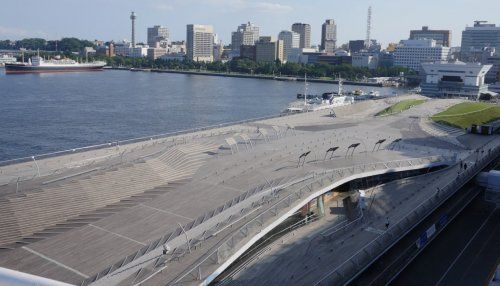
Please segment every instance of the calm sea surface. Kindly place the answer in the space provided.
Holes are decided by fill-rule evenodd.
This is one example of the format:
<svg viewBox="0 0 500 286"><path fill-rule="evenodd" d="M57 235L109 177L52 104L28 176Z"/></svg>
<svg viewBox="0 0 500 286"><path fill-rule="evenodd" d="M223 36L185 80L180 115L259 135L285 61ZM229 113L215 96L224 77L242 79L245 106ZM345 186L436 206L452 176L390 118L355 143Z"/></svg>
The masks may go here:
<svg viewBox="0 0 500 286"><path fill-rule="evenodd" d="M0 68L0 161L120 140L176 131L278 114L303 91L303 83L176 74L162 74L141 72L115 71L50 74L7 75ZM309 93L318 94L338 88L329 84L309 84ZM389 88L374 88L364 87L365 90L377 89L383 94L391 94L393 90ZM349 90L357 87L345 86Z"/></svg>

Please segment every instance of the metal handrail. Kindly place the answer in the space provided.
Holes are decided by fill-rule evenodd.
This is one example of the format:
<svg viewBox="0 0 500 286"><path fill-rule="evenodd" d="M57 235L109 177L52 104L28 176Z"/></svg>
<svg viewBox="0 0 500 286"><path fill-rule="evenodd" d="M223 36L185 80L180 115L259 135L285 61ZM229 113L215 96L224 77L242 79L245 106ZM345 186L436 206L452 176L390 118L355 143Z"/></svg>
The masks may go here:
<svg viewBox="0 0 500 286"><path fill-rule="evenodd" d="M187 276L200 266L205 262L209 260L212 256L218 252L222 246L223 246L234 237L235 234L233 234L208 255L204 259L199 262L183 275L176 279L174 283L177 283ZM266 213L271 211L278 205L285 201L289 198L307 188L302 188L298 191L292 192L260 214L254 218L243 225L240 229L247 227L252 223L254 223L256 219L258 219ZM404 161L406 162L414 160L422 161L423 159L436 158L440 158L440 156L433 156L429 157L426 157L409 159L405 160L400 160L385 162L385 164L389 164L395 162L400 162ZM311 183L311 185L317 182L322 186L324 185L323 180L326 176L321 176L320 178ZM362 214L351 223L356 222L363 218L363 212L360 213ZM369 164L363 164L357 166L381 164L379 163L371 163ZM308 191L312 192L312 189L308 187ZM352 169L352 167L346 167L345 169ZM325 172L322 174L327 174L331 172ZM334 172L339 169L335 169ZM344 175L340 176L344 178Z"/></svg>
<svg viewBox="0 0 500 286"><path fill-rule="evenodd" d="M387 231L380 235L362 248L342 263L337 267L325 275L318 281L314 284L315 286L319 285L326 279L338 271L342 267L347 263L350 262L357 256L361 253L364 252L375 243L381 238L397 227L411 215L416 213L418 209L419 209L426 204L436 197L440 193L435 193L434 195L421 203L414 208L404 217L399 220L394 225L387 229ZM450 193L449 190L453 189L452 186L457 183L457 181L453 181L448 183L445 187L441 188L441 190L447 193L446 197L442 198L441 201L448 199L454 193ZM477 172L484 168L480 165L477 165L477 163L482 163L479 161L474 165L474 169L469 169L469 173L473 172ZM494 152L500 149L498 146L492 152L481 159L482 160L488 159L491 157L496 157ZM459 182L458 180L458 184L463 184L464 182Z"/></svg>
<svg viewBox="0 0 500 286"><path fill-rule="evenodd" d="M295 114L287 114L282 113L278 114L230 122L210 125L206 126L158 134L122 140L115 140L105 143L75 148L52 152L17 158L0 161L0 166L5 166L17 163L22 163L32 161L32 157L39 158L50 158L68 154L73 154L77 152L82 152L119 146L125 144L144 142L180 135L184 135L190 133L215 129L245 123L281 117L293 115Z"/></svg>

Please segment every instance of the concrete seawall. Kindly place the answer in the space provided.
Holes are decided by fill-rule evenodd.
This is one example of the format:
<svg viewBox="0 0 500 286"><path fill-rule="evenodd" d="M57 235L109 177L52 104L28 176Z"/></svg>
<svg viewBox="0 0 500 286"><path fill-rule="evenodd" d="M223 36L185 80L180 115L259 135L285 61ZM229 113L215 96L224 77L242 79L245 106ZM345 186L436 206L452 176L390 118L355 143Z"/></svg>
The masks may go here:
<svg viewBox="0 0 500 286"><path fill-rule="evenodd" d="M163 73L186 74L193 75L216 76L224 77L243 78L263 79L267 80L290 81L304 81L304 78L300 77L281 76L259 75L255 75L236 73L228 73L206 72L200 71L178 70L152 69L133 69L133 71L141 71ZM345 85L366 86L379 87L383 87L383 84L379 83L356 82L354 81L345 81L343 82ZM308 78L308 82L325 83L338 84L337 80L320 79ZM127 68L110 68L108 69L121 70L130 70Z"/></svg>

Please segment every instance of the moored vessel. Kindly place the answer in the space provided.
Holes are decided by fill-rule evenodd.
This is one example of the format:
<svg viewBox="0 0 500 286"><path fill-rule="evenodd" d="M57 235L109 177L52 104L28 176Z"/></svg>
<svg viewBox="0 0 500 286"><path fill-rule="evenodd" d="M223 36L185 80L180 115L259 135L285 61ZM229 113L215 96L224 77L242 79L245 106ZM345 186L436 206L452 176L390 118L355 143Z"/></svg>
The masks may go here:
<svg viewBox="0 0 500 286"><path fill-rule="evenodd" d="M339 77L338 84L338 92L324 93L321 98L317 97L311 98L307 93L307 89L308 85L307 80L307 76L305 76L304 94L300 94L296 97L305 99L302 101L297 101L290 104L288 108L283 112L288 113L295 113L315 111L331 109L331 108L341 106L352 104L354 103L354 97L344 95L342 90L343 84L343 80Z"/></svg>
<svg viewBox="0 0 500 286"><path fill-rule="evenodd" d="M5 70L7 74L20 73L36 73L59 72L91 71L98 71L102 70L106 63L101 61L92 62L88 63L79 63L76 61L69 59L57 59L45 60L38 55L33 57L26 63L22 62L20 63L5 63Z"/></svg>

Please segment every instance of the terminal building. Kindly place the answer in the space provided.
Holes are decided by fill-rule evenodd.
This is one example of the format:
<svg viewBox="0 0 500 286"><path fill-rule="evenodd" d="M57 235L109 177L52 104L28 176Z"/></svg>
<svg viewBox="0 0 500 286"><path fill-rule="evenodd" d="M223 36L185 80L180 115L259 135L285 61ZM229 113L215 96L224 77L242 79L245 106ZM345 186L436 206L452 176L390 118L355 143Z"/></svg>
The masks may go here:
<svg viewBox="0 0 500 286"><path fill-rule="evenodd" d="M451 63L445 62L436 62L434 63L423 63L422 68L425 74L424 80L421 84L421 93L424 95L438 97L466 97L470 99L478 99L481 94L488 92L488 87L485 83L485 76L492 66L490 65L483 65L475 63L471 63L455 62Z"/></svg>

